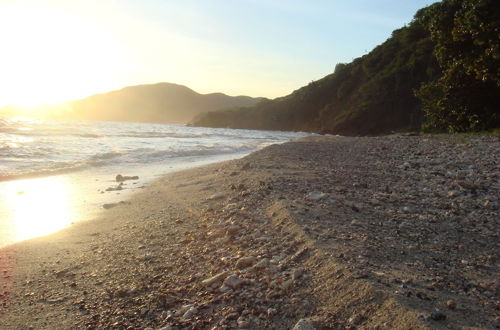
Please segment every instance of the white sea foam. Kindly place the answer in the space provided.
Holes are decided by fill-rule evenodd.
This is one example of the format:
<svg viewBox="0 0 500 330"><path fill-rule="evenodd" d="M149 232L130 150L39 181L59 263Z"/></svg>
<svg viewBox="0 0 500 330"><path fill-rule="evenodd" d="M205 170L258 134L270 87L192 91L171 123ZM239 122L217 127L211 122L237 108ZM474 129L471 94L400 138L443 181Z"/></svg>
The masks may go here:
<svg viewBox="0 0 500 330"><path fill-rule="evenodd" d="M153 166L157 168L163 164L176 165L183 162L195 162L210 157L240 155L251 152L273 143L281 143L306 135L304 133L202 128L155 124L112 122L68 121L0 118L0 180L11 180L26 176L44 176L62 172L84 170L119 166L122 168L144 166Z"/></svg>

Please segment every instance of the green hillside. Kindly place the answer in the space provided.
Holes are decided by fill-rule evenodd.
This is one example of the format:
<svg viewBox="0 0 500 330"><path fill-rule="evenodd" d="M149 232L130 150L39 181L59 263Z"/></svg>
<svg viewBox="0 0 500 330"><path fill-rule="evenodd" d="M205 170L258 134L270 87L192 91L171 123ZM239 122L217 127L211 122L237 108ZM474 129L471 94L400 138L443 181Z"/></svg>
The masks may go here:
<svg viewBox="0 0 500 330"><path fill-rule="evenodd" d="M451 0L437 3L419 11L409 25L394 31L389 39L366 55L356 59L348 64L338 64L333 73L298 90L287 96L273 100L262 101L255 106L207 113L197 116L190 124L195 126L223 127L278 130L292 130L349 135L372 135L400 131L419 130L424 120L432 119L433 113L432 102L443 104L433 92L436 88L427 86L431 82L439 82L448 68L437 52L442 42L438 39L436 31L453 30L445 25L454 22L444 22L447 14L454 16L461 7L465 7L463 15L471 15L466 12L481 10L476 4L481 3L485 10L492 10L494 6L493 2L488 0L476 1L465 1ZM483 19L490 22L499 13L497 8L490 16ZM441 130L449 130L446 125L441 125ZM451 107L439 111L454 111ZM426 112L423 109L421 99L424 100ZM478 21L472 24L480 25L483 21ZM497 84L493 91L499 92ZM469 94L473 94L475 90L468 90ZM448 38L453 42L453 35ZM491 96L491 88L487 95Z"/></svg>

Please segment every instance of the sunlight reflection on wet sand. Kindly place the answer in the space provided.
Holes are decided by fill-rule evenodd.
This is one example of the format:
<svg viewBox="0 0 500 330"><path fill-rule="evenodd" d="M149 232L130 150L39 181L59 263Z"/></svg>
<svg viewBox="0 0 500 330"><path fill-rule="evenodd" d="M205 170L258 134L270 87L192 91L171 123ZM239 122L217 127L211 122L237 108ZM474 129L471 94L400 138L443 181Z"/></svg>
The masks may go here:
<svg viewBox="0 0 500 330"><path fill-rule="evenodd" d="M38 178L0 182L0 248L20 241L53 233L70 226L75 223L96 218L102 212L106 212L102 206L107 203L116 203L127 199L130 194L141 188L150 181L171 172L211 163L235 158L234 154L229 154L197 161L187 160L179 163L161 164L154 166L127 168L127 172L140 177L139 181L124 184L123 191L106 191L107 188L116 186L115 175L123 172L120 166L107 168L100 170L95 168L91 170L68 174ZM243 152L240 157L247 155Z"/></svg>
<svg viewBox="0 0 500 330"><path fill-rule="evenodd" d="M2 183L0 191L1 220L4 233L9 233L7 240L11 242L20 241L34 237L48 234L59 230L70 225L76 216L75 211L72 207L75 196L72 185L67 177L59 176L57 177L51 177L12 181Z"/></svg>

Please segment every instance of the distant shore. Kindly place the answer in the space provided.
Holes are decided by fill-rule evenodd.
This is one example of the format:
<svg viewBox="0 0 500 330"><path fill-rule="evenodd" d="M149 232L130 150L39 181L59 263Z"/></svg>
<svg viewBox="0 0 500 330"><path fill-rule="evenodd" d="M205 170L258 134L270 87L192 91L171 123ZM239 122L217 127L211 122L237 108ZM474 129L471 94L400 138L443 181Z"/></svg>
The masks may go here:
<svg viewBox="0 0 500 330"><path fill-rule="evenodd" d="M319 136L268 147L241 159L218 163L170 174L151 183L124 203L103 211L97 219L76 224L58 233L15 244L0 250L0 324L7 329L142 328L160 329L203 328L279 329L364 328L490 328L500 325L497 317L499 233L498 213L500 146L498 137L412 136L391 135L382 137L362 138Z"/></svg>

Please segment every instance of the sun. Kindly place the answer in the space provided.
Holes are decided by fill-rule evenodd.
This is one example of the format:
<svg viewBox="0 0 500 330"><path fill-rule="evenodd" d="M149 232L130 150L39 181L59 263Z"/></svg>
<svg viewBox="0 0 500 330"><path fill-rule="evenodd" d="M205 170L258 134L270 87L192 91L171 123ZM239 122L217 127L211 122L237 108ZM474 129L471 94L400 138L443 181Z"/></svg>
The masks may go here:
<svg viewBox="0 0 500 330"><path fill-rule="evenodd" d="M101 25L90 17L70 8L46 4L45 6L21 4L10 2L5 5L0 4L0 46L2 50L0 57L0 88L2 92L0 98L0 106L7 104L17 104L28 108L42 104L55 103L85 96L117 84L116 70L124 53L110 28Z"/></svg>

